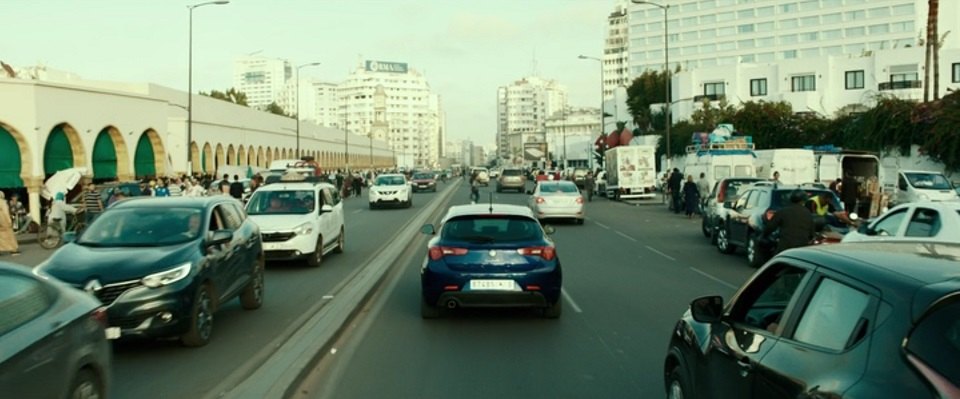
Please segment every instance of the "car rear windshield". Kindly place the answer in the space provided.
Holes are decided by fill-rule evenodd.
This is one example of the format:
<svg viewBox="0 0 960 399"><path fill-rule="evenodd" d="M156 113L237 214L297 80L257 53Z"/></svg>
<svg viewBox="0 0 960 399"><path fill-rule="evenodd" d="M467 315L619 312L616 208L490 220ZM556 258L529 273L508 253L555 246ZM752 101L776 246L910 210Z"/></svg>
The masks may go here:
<svg viewBox="0 0 960 399"><path fill-rule="evenodd" d="M960 381L960 357L960 299L954 299L950 304L943 306L926 316L910 335L906 349L947 379L955 383Z"/></svg>
<svg viewBox="0 0 960 399"><path fill-rule="evenodd" d="M944 190L948 190L952 188L951 184L943 175L932 173L904 173L912 186L919 189Z"/></svg>
<svg viewBox="0 0 960 399"><path fill-rule="evenodd" d="M81 235L76 242L80 245L97 246L143 247L172 245L189 241L196 239L202 230L203 217L200 209L192 208L130 207L111 209L98 217Z"/></svg>
<svg viewBox="0 0 960 399"><path fill-rule="evenodd" d="M502 171L502 175L505 176L520 176L522 175L522 171L518 169L506 169Z"/></svg>
<svg viewBox="0 0 960 399"><path fill-rule="evenodd" d="M289 214L306 214L314 211L316 203L315 192L311 190L278 190L274 191L257 191L250 200L247 206L247 214L252 215Z"/></svg>
<svg viewBox="0 0 960 399"><path fill-rule="evenodd" d="M574 184L567 182L559 183L541 183L540 188L540 193L554 193L558 192L569 193L576 193L578 190Z"/></svg>
<svg viewBox="0 0 960 399"><path fill-rule="evenodd" d="M543 234L540 224L535 220L529 218L517 216L484 215L482 216L471 216L452 219L445 223L442 230L442 239L449 240L490 243L527 241L541 239Z"/></svg>
<svg viewBox="0 0 960 399"><path fill-rule="evenodd" d="M376 185L403 185L404 181L403 177L399 176L382 176L377 178Z"/></svg>

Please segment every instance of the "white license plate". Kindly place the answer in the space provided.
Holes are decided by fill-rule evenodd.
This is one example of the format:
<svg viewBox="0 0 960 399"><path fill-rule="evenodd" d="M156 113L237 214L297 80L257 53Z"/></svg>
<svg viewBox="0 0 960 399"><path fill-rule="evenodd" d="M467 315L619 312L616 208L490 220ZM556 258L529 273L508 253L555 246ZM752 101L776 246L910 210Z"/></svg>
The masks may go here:
<svg viewBox="0 0 960 399"><path fill-rule="evenodd" d="M121 331L120 327L109 327L105 329L105 334L107 339L113 340L115 339L119 339L121 335Z"/></svg>
<svg viewBox="0 0 960 399"><path fill-rule="evenodd" d="M469 286L471 290L481 290L504 291L518 291L519 289L514 280L471 280Z"/></svg>
<svg viewBox="0 0 960 399"><path fill-rule="evenodd" d="M274 250L278 249L279 245L275 243L263 243L263 249L266 251Z"/></svg>

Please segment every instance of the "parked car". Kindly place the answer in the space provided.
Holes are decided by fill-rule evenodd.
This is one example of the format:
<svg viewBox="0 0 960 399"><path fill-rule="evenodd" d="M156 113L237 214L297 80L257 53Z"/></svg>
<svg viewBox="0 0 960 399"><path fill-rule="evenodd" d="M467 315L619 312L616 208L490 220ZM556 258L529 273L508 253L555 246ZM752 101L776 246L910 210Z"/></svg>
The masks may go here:
<svg viewBox="0 0 960 399"><path fill-rule="evenodd" d="M263 304L264 258L259 227L247 218L239 202L228 196L219 195L208 197L134 198L116 203L102 214L73 241L62 247L35 269L40 276L51 276L97 297L108 310L109 330L121 337L178 337L185 346L202 346L208 343L213 333L214 312L226 302L238 296L244 309L258 309Z"/></svg>
<svg viewBox="0 0 960 399"><path fill-rule="evenodd" d="M736 201L743 187L763 180L759 178L740 177L738 178L724 178L717 181L714 185L712 190L708 196L701 199L701 209L702 221L701 226L704 236L710 238L711 243L715 243L718 227L722 226L729 216L729 210L723 206L725 202L732 202Z"/></svg>
<svg viewBox="0 0 960 399"><path fill-rule="evenodd" d="M770 256L769 251L759 244L764 224L773 218L775 212L790 203L789 198L791 193L796 190L802 190L811 198L822 193L827 193L832 198L831 205L836 210L844 209L838 197L833 191L776 184L772 182L766 181L752 184L741 188L742 193L735 202L725 201L723 206L728 209L727 218L721 222L716 231L716 246L720 252L728 254L733 253L738 247L742 247L746 250L748 263L753 267L760 267ZM770 242L773 247L776 243L776 236L770 236Z"/></svg>
<svg viewBox="0 0 960 399"><path fill-rule="evenodd" d="M528 206L539 220L559 218L573 219L578 224L583 224L585 216L584 199L574 183L566 180L555 180L551 181L539 181L528 199Z"/></svg>
<svg viewBox="0 0 960 399"><path fill-rule="evenodd" d="M5 398L75 398L106 397L111 383L111 347L106 334L106 310L101 303L88 294L53 279L43 279L30 273L28 268L0 261L0 349L0 391Z"/></svg>
<svg viewBox="0 0 960 399"><path fill-rule="evenodd" d="M411 186L408 182L406 176L402 174L384 174L377 177L368 191L368 196L369 208L373 209L388 205L398 205L408 208L412 206L412 191Z"/></svg>
<svg viewBox="0 0 960 399"><path fill-rule="evenodd" d="M412 179L411 187L414 192L425 191L437 192L436 178L436 174L433 172L419 172L413 174Z"/></svg>
<svg viewBox="0 0 960 399"><path fill-rule="evenodd" d="M900 170L897 174L898 176L898 183L892 197L890 202L894 204L901 204L913 202L936 202L947 201L960 203L960 197L951 183L941 172Z"/></svg>
<svg viewBox="0 0 960 399"><path fill-rule="evenodd" d="M523 192L526 185L526 178L522 170L518 168L504 168L501 173L497 181L497 185L496 192L502 192L505 190L517 190L517 192Z"/></svg>
<svg viewBox="0 0 960 399"><path fill-rule="evenodd" d="M561 263L554 244L546 235L552 233L552 227L542 227L529 209L520 206L500 204L451 206L438 227L427 223L421 232L433 236L428 243L428 251L421 270L421 314L423 318L441 317L443 311L464 307L496 307L511 306L541 308L546 318L558 318L562 312L561 286L562 282Z"/></svg>
<svg viewBox="0 0 960 399"><path fill-rule="evenodd" d="M343 205L338 191L331 183L281 183L263 186L255 192L246 206L246 211L250 218L260 227L265 257L269 260L284 260L305 259L309 266L316 267L321 264L325 255L331 252L342 253L345 245L345 227Z"/></svg>
<svg viewBox="0 0 960 399"><path fill-rule="evenodd" d="M870 222L861 224L859 231L852 231L843 237L843 242L908 240L928 242L945 242L960 243L960 202L933 202L928 201L906 203L897 206Z"/></svg>
<svg viewBox="0 0 960 399"><path fill-rule="evenodd" d="M960 282L956 271L960 260L960 245L940 243L856 243L793 249L775 257L749 279L725 305L719 295L694 299L672 331L663 369L667 397L674 398L918 398L955 398L960 392L960 370L956 359L960 358Z"/></svg>

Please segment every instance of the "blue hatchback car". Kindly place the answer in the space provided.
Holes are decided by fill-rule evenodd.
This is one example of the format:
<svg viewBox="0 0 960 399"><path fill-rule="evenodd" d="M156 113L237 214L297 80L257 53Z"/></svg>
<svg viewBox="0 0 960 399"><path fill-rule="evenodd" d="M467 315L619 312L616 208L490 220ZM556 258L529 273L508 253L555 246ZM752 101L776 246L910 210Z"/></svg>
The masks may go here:
<svg viewBox="0 0 960 399"><path fill-rule="evenodd" d="M421 314L423 318L438 318L444 309L451 310L460 307L524 307L541 308L546 318L558 318L561 313L561 265L554 243L546 236L554 231L551 227L542 227L530 209L521 206L497 204L451 206L438 228L431 224L424 225L421 232L434 236L429 242L427 255L421 270L422 297L421 302Z"/></svg>

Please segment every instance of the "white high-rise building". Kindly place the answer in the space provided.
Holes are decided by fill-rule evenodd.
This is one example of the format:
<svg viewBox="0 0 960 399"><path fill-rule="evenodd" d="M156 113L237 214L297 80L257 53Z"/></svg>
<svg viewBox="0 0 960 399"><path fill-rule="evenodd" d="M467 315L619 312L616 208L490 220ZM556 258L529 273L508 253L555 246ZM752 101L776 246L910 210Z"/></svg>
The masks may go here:
<svg viewBox="0 0 960 399"><path fill-rule="evenodd" d="M768 63L783 60L815 58L917 46L917 37L924 37L928 0L760 0L752 1L720 0L670 1L667 21L670 67L690 70L743 63ZM632 3L629 7L629 61L631 75L636 76L649 69L662 70L664 61L664 11L658 7ZM939 32L960 32L960 1L941 1L939 8ZM958 43L956 38L948 37L947 42Z"/></svg>
<svg viewBox="0 0 960 399"><path fill-rule="evenodd" d="M233 87L237 90L246 94L248 105L255 108L263 109L273 102L281 103L286 101L288 81L293 77L291 65L287 60L270 58L261 56L245 56L234 60L234 72Z"/></svg>
<svg viewBox="0 0 960 399"><path fill-rule="evenodd" d="M545 124L549 116L566 107L568 95L566 87L553 80L548 80L537 77L528 77L498 88L498 123L497 140L498 156L503 159L522 156L524 143L546 142Z"/></svg>
<svg viewBox="0 0 960 399"><path fill-rule="evenodd" d="M608 25L604 44L603 63L603 98L608 98L612 96L615 89L620 86L626 86L630 85L629 62L629 25L628 0L618 0L615 9L607 18Z"/></svg>
<svg viewBox="0 0 960 399"><path fill-rule="evenodd" d="M303 115L302 119L310 121L320 126L331 127L338 126L337 122L338 100L338 84L329 82L319 81L308 79L304 79L301 83L300 111Z"/></svg>
<svg viewBox="0 0 960 399"><path fill-rule="evenodd" d="M352 133L368 136L373 135L374 139L387 141L395 152L400 165L411 167L420 166L433 167L439 163L444 135L444 118L439 96L431 92L429 85L421 73L408 67L406 63L375 61L364 61L338 88L336 101L337 115L333 124ZM381 97L383 102L383 117L377 129L373 129L377 114L375 97Z"/></svg>

